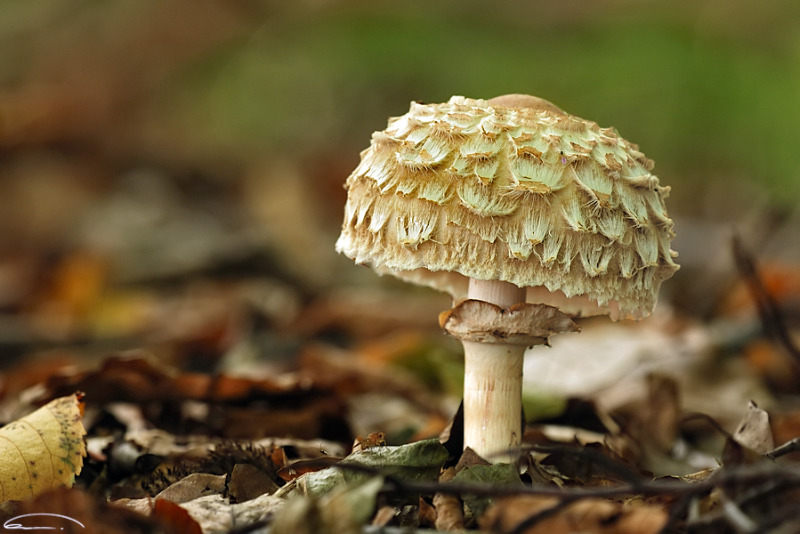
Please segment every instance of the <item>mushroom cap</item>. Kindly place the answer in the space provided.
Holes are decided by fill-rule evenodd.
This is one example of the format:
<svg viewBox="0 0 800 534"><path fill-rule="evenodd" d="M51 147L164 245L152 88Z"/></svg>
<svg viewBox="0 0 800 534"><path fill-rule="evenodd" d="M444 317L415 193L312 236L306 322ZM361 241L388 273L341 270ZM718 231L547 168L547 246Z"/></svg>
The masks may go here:
<svg viewBox="0 0 800 534"><path fill-rule="evenodd" d="M449 292L456 300L466 297L469 278L506 281L527 289L527 302L551 304L574 316L609 314L613 319L646 317L654 308L660 284L678 269L670 243L675 234L664 201L670 191L650 172L654 163L614 130L568 114L546 100L526 95L508 95L487 101L454 96L445 104L412 103L409 113L389 120L387 129L373 134L370 147L361 153L361 162L345 182L348 195L341 235L336 244L337 251L384 274Z"/></svg>

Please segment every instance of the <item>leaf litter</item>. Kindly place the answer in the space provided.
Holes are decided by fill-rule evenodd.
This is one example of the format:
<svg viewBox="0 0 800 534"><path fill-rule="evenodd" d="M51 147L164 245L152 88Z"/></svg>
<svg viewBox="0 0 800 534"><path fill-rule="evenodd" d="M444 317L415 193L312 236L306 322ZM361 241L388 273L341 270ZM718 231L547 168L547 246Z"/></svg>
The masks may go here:
<svg viewBox="0 0 800 534"><path fill-rule="evenodd" d="M76 532L368 532L483 531L499 533L568 532L794 532L800 529L796 488L800 485L800 407L796 404L799 270L793 265L757 261L740 243L726 273L732 282L696 305L669 309L637 325L581 320L582 336L554 336L549 347L532 348L526 360L526 430L517 464L492 464L461 448L457 411L462 371L458 346L440 332L435 317L450 305L444 296L363 276L336 260L331 248L343 201L338 170L351 168L339 155L311 155L307 164L272 155L236 163L186 155L177 134L162 154L134 139L116 114L122 101L148 109L138 96L152 79L119 69L102 48L83 47L112 79L54 83L38 91L24 84L7 96L23 116L53 110L27 130L19 119L0 141L8 157L0 233L0 445L24 450L19 462L3 448L1 521L32 513L62 514L86 525L79 530L63 522L52 525ZM179 48L188 56L245 23L238 15L217 26L219 7L192 15L217 30L196 41L184 34ZM88 117L70 103L94 98L105 94L109 104ZM54 402L65 414L67 425L45 416ZM55 478L37 468L61 462L67 468ZM32 477L36 480L19 487L6 480ZM132 163L131 154L154 155ZM77 139L87 152L69 148ZM158 65L179 60L158 57Z"/></svg>
<svg viewBox="0 0 800 534"><path fill-rule="evenodd" d="M137 350L96 352L74 345L69 356L39 349L31 355L46 364L46 374L22 362L9 366L2 412L23 421L35 407L85 395L86 455L72 489L64 482L4 497L3 518L45 510L87 520L96 531L231 532L364 532L373 527L426 531L480 530L499 533L736 531L774 523L792 529L800 473L791 463L800 446L774 447L798 437L798 414L779 402L781 393L734 360L716 332L687 318L656 318L648 330L658 329L658 344L636 332L640 325L608 325L588 320L581 325L591 344L614 343L609 336L624 336L628 344L612 368L626 377L616 382L610 376L573 377L528 386L530 412L517 464L491 464L470 451L460 452L458 415L448 428L458 401L458 350L437 331L412 321L388 330L346 324L367 319L336 310L334 300L291 295L291 283L260 285L292 309L289 319L276 320L229 282L203 285L203 293L228 312L197 321L189 316L184 327L153 330L155 337L141 336L149 327L140 322L117 323L142 340ZM78 323L102 291L59 290L74 303L64 309ZM546 357L564 365L577 349L555 339ZM712 374L721 367L737 386L745 383L758 400L754 403ZM726 393L728 401L715 407L704 385ZM401 302L414 308L426 298L423 294ZM45 429L39 433L58 440L60 430ZM0 432L15 433L15 423L8 423ZM303 317L315 317L311 323L293 323ZM2 473L16 470L9 462Z"/></svg>

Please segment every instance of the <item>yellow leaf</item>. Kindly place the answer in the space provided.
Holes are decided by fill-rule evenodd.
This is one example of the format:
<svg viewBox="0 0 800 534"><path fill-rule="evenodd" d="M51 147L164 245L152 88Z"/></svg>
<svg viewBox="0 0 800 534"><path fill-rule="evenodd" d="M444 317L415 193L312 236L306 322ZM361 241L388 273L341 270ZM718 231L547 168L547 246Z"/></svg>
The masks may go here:
<svg viewBox="0 0 800 534"><path fill-rule="evenodd" d="M5 426L0 429L0 501L29 499L52 488L72 485L75 475L80 473L86 451L83 437L86 432L82 424L80 400L76 394L56 399L34 412Z"/></svg>

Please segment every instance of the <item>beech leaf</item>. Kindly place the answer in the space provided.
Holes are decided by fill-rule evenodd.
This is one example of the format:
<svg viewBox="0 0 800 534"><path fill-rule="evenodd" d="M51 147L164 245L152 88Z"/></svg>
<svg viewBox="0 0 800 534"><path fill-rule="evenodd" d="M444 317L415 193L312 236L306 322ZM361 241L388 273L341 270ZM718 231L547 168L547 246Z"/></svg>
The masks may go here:
<svg viewBox="0 0 800 534"><path fill-rule="evenodd" d="M62 486L71 487L75 476L80 473L86 451L83 437L86 433L82 423L81 404L77 394L56 399L25 417L13 421L0 429L0 501L29 499L48 490Z"/></svg>

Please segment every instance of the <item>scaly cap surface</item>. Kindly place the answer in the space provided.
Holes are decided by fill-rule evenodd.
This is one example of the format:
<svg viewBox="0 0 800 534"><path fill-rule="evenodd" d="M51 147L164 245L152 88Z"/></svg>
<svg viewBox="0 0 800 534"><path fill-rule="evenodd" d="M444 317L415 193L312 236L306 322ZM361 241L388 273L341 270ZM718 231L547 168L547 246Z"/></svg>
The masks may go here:
<svg viewBox="0 0 800 534"><path fill-rule="evenodd" d="M348 195L342 232L336 244L337 251L380 272L451 293L455 299L466 297L468 279L501 280L528 288L528 301L554 305L574 316L608 314L613 318L646 316L654 309L660 284L678 269L669 245L675 234L664 203L669 191L650 171L654 164L613 129L567 114L546 100L524 95L508 95L488 101L454 96L446 104L412 104L408 114L390 119L386 130L373 133L371 146L361 153L361 162L346 181Z"/></svg>

